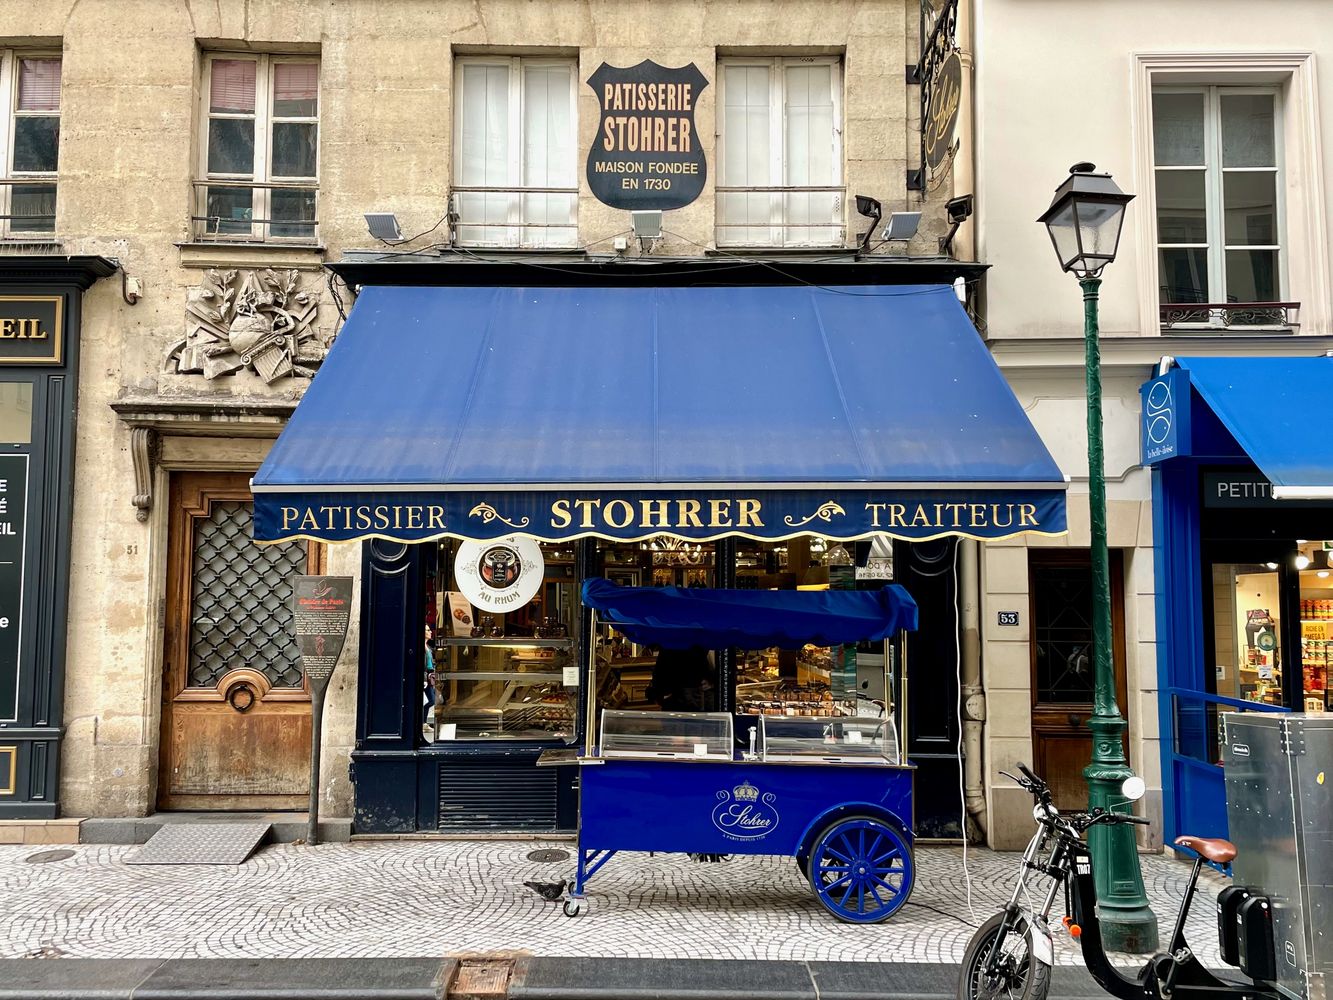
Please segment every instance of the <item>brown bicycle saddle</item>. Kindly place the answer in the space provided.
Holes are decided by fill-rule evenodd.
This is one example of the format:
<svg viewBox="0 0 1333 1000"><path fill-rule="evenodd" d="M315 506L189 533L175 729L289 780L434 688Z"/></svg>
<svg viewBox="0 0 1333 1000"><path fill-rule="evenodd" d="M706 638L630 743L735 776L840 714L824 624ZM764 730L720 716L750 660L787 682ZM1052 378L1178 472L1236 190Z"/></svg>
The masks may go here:
<svg viewBox="0 0 1333 1000"><path fill-rule="evenodd" d="M1213 839L1188 836L1180 836L1174 842L1176 846L1183 847L1194 851L1206 860L1217 863L1229 863L1237 856L1237 848L1233 843L1224 839Z"/></svg>

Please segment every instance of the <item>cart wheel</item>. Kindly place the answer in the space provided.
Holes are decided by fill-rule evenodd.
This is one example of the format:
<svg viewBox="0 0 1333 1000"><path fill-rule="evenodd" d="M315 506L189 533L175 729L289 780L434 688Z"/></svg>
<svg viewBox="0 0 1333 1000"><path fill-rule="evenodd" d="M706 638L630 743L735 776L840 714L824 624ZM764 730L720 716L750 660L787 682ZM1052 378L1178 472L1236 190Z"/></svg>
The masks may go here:
<svg viewBox="0 0 1333 1000"><path fill-rule="evenodd" d="M581 914L582 906L581 900L569 899L564 902L562 909L565 917L576 917Z"/></svg>
<svg viewBox="0 0 1333 1000"><path fill-rule="evenodd" d="M816 897L825 908L841 921L872 923L887 919L905 903L913 887L914 869L909 846L899 832L880 820L866 816L852 816L835 821L816 838L809 860L809 878Z"/></svg>

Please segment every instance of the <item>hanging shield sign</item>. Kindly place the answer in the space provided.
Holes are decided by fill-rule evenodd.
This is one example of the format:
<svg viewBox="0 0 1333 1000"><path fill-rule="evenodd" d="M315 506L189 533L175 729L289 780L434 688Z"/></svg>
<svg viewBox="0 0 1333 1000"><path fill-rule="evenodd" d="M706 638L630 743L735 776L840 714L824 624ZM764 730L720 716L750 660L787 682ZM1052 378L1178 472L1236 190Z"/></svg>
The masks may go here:
<svg viewBox="0 0 1333 1000"><path fill-rule="evenodd" d="M294 578L292 599L293 625L306 676L315 684L327 683L333 672L344 644L350 620L353 578L341 576L298 576Z"/></svg>
<svg viewBox="0 0 1333 1000"><path fill-rule="evenodd" d="M587 81L596 94L601 111L599 127L587 161L587 179L593 195L604 204L624 210L671 210L690 204L700 196L707 178L706 160L695 124L694 112L699 94L709 83L694 63L678 68L665 68L648 59L631 68L619 68L603 63Z"/></svg>

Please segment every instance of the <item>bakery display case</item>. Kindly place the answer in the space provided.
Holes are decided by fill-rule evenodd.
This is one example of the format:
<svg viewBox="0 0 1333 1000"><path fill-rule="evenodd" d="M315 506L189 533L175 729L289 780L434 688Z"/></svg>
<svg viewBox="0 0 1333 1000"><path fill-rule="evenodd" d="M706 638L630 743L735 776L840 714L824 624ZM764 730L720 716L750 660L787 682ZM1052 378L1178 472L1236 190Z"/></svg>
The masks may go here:
<svg viewBox="0 0 1333 1000"><path fill-rule="evenodd" d="M599 755L606 758L661 758L732 761L733 757L733 717L728 713L676 712L607 709L602 712Z"/></svg>
<svg viewBox="0 0 1333 1000"><path fill-rule="evenodd" d="M436 709L432 728L434 741L462 739L573 739L578 693L578 672L573 658L572 643L568 638L468 638L438 640L435 657L437 686L443 701Z"/></svg>

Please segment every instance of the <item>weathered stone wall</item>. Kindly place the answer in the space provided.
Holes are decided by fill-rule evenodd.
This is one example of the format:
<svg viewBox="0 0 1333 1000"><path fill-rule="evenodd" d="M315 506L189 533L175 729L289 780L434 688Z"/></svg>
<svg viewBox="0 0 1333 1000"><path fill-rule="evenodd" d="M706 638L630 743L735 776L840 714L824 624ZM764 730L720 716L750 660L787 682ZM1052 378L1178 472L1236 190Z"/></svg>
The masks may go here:
<svg viewBox="0 0 1333 1000"><path fill-rule="evenodd" d="M708 186L694 205L668 214L662 254L698 254L713 243L717 59L726 54L840 54L843 58L843 172L848 193L878 197L888 211L921 208L919 195L906 191L905 170L915 162L918 89L905 83L903 67L917 56L917 0L722 0L450 0L385 3L368 0L12 0L0 4L0 44L45 44L63 51L60 165L56 234L62 252L115 256L144 289L137 305L123 302L119 278L103 281L86 295L84 314L62 797L68 815L139 815L154 807L158 763L168 476L171 469L253 470L262 459L277 426L198 416L162 430L147 521L136 519L130 427L110 407L115 400L295 401L307 380L289 376L269 385L247 370L209 380L163 363L184 334L188 292L202 284L207 269L296 268L315 292L323 287L322 261L368 243L362 212L394 210L407 234L427 229L445 214L451 181L453 56L481 52L569 54L579 58L579 146L586 151L598 125L595 95L583 83L603 61L627 67L649 57L668 67L695 62L711 82L699 99L696 120L710 165ZM321 63L319 249L190 245L191 181L197 176L202 52L215 49L318 53ZM354 735L355 622L352 641L332 690L326 731L325 807L331 814L351 811L346 759ZM595 202L581 177L580 242L590 243L629 229L626 215ZM952 192L934 192L912 253L931 253L946 226L938 207ZM329 572L358 573L358 549L346 546L330 554ZM337 315L325 289L314 328L331 337ZM848 208L849 243L865 222Z"/></svg>

